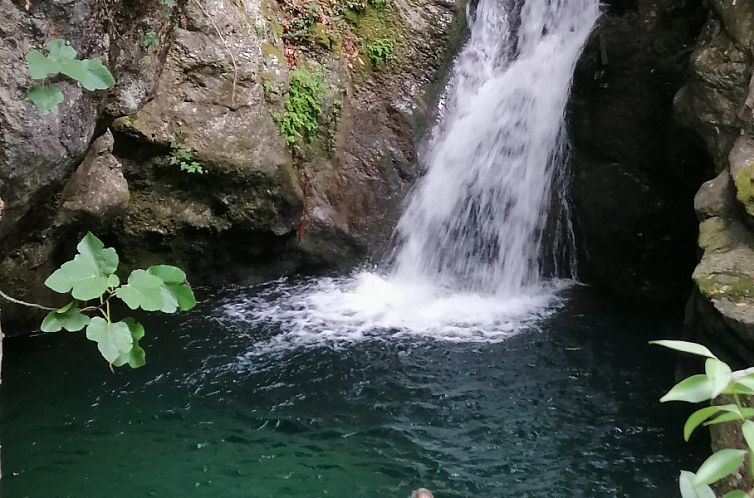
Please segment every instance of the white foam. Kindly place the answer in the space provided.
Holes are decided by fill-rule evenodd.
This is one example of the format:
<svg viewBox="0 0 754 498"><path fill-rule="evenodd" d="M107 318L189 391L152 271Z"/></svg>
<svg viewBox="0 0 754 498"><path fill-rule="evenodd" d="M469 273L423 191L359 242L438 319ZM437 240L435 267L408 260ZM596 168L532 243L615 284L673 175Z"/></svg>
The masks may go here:
<svg viewBox="0 0 754 498"><path fill-rule="evenodd" d="M532 288L514 297L458 291L439 287L425 281L405 281L363 271L351 277L315 279L293 285L282 279L252 297L228 303L222 308L225 316L252 327L273 327L273 335L254 345L254 351L261 353L273 349L328 345L337 346L368 340L379 340L399 338L417 338L456 342L500 342L519 332L530 329L540 320L553 312L561 302L558 292L569 285L570 281L554 281Z"/></svg>

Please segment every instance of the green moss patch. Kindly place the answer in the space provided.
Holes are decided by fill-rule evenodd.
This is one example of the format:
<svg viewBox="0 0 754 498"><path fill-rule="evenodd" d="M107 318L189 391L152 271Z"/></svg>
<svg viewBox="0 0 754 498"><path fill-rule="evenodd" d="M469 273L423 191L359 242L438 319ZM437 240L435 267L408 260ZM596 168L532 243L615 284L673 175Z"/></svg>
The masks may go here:
<svg viewBox="0 0 754 498"><path fill-rule="evenodd" d="M737 302L742 301L750 301L754 300L754 278L746 274L732 274L725 273L721 274L714 274L697 277L695 280L698 287L701 292L708 297L714 299L726 299Z"/></svg>
<svg viewBox="0 0 754 498"><path fill-rule="evenodd" d="M276 116L280 131L286 141L287 145L293 149L298 149L302 140L310 140L316 136L319 126L319 118L323 110L323 106L321 100L326 90L323 74L315 74L305 69L299 69L292 72L290 86L284 100L284 111L282 115Z"/></svg>
<svg viewBox="0 0 754 498"><path fill-rule="evenodd" d="M737 199L745 208L749 215L754 216L754 164L750 164L742 169L737 175L735 179L735 184L737 192Z"/></svg>

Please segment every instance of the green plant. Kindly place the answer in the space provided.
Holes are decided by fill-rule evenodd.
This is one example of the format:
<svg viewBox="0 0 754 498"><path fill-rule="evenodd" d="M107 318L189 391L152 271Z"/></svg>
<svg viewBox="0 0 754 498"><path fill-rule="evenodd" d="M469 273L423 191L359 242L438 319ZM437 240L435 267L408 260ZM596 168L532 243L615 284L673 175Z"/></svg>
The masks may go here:
<svg viewBox="0 0 754 498"><path fill-rule="evenodd" d="M318 130L318 119L323 110L320 100L325 90L324 77L320 74L314 74L304 69L292 71L290 85L284 101L284 112L281 116L277 116L280 130L288 145L293 148L298 148L299 140L313 138Z"/></svg>
<svg viewBox="0 0 754 498"><path fill-rule="evenodd" d="M99 351L111 367L127 365L137 369L145 364L145 353L139 344L145 333L144 327L130 316L115 321L111 312L111 301L119 299L131 310L157 311L168 313L191 310L196 304L195 297L183 271L175 266L159 265L130 272L127 282L123 285L116 272L120 259L115 249L105 247L102 241L88 232L77 246L78 253L72 260L65 263L47 278L45 285L56 293L71 294L72 300L65 306L47 314L40 327L43 332L57 332L63 330L74 332L86 329L86 338L97 343ZM98 304L86 306L91 300Z"/></svg>
<svg viewBox="0 0 754 498"><path fill-rule="evenodd" d="M269 100L271 96L277 93L277 90L274 83L270 80L265 78L266 79L262 79L262 88L265 98Z"/></svg>
<svg viewBox="0 0 754 498"><path fill-rule="evenodd" d="M178 165L182 171L192 174L205 174L206 170L194 157L193 152L182 147L182 141L179 139L175 139L170 142L171 155L169 163L171 165Z"/></svg>
<svg viewBox="0 0 754 498"><path fill-rule="evenodd" d="M747 455L749 468L754 476L754 408L745 406L741 401L742 397L751 398L754 394L754 371L748 370L734 373L726 363L718 359L708 348L695 343L680 341L663 340L651 342L657 345L705 358L705 374L694 375L680 382L661 398L661 402L674 401L683 401L693 403L715 400L722 395L728 396L734 402L725 404L709 406L699 409L689 416L684 426L684 438L687 442L694 431L702 424L706 426L736 422L741 424L741 430L748 449L723 449L716 452L705 461L696 472L681 471L679 482L682 498L716 498L710 485L734 473L743 465ZM754 496L754 489L749 490L735 490L726 494L723 498L749 498Z"/></svg>
<svg viewBox="0 0 754 498"><path fill-rule="evenodd" d="M390 5L389 0L371 0L370 3L374 8L380 11L386 10Z"/></svg>
<svg viewBox="0 0 754 498"><path fill-rule="evenodd" d="M321 5L316 1L312 1L303 2L303 5L290 4L286 4L290 17L286 25L283 38L292 43L297 44L302 44L308 42L312 36L311 29L324 15L324 11Z"/></svg>
<svg viewBox="0 0 754 498"><path fill-rule="evenodd" d="M367 49L369 57L375 67L386 63L394 58L395 41L391 38L378 38L368 45Z"/></svg>
<svg viewBox="0 0 754 498"><path fill-rule="evenodd" d="M171 9L176 6L176 0L159 0L160 4L164 7Z"/></svg>
<svg viewBox="0 0 754 498"><path fill-rule="evenodd" d="M142 44L145 49L147 49L156 44L158 40L158 36L154 31L150 31L146 33L145 34L143 38Z"/></svg>
<svg viewBox="0 0 754 498"><path fill-rule="evenodd" d="M65 99L59 87L47 85L47 79L62 73L78 83L87 90L92 91L110 89L115 83L115 79L106 66L98 59L76 59L76 52L63 38L56 38L46 42L46 54L34 49L28 51L25 56L30 76L34 82L27 92L27 96L42 116L57 110L58 105Z"/></svg>

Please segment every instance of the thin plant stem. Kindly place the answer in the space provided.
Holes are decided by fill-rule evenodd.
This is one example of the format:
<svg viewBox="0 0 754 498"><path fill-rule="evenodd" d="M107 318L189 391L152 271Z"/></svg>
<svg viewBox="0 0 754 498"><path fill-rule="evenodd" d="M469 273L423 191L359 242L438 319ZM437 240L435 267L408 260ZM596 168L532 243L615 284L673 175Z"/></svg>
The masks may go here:
<svg viewBox="0 0 754 498"><path fill-rule="evenodd" d="M0 290L0 297L12 303L23 306L38 309L45 311L56 311L56 308L52 308L40 305L35 303L31 303L16 299L6 294Z"/></svg>

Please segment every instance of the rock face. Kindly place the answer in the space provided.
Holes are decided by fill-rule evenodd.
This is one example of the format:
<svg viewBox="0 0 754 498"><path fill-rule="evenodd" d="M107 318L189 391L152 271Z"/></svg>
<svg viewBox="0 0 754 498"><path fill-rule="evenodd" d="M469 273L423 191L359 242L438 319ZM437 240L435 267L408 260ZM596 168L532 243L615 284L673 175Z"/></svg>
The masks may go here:
<svg viewBox="0 0 754 498"><path fill-rule="evenodd" d="M678 93L675 100L676 115L682 122L696 131L703 141L712 159L717 177L702 186L695 199L695 208L700 222L699 240L702 256L693 274L694 291L687 308L687 324L692 338L709 345L736 368L754 365L754 217L754 93L752 82L754 47L754 5L750 2L733 2L713 0L708 3L712 12L691 58L691 69L688 82ZM725 424L713 430L713 448L746 447L736 426ZM717 491L721 495L733 487L752 488L752 475L743 471L722 483Z"/></svg>
<svg viewBox="0 0 754 498"><path fill-rule="evenodd" d="M62 181L84 157L100 120L107 118L107 113L117 116L135 110L149 95L151 75L156 69L128 72L129 66L141 66L144 50L141 43L142 32L170 30L170 15L154 8L158 3L131 1L116 4L111 8L96 0L55 0L20 2L2 0L0 7L4 15L0 21L0 59L3 69L0 79L0 196L5 199L6 209L0 225L0 243L13 232L13 226L59 188ZM30 83L23 56L32 48L41 48L49 39L60 37L70 42L81 58L98 58L111 67L115 76L123 81L113 92L86 92L71 81L61 80L58 84L66 98L55 115L41 116L24 96Z"/></svg>
<svg viewBox="0 0 754 498"><path fill-rule="evenodd" d="M606 10L576 70L570 116L573 151L573 199L583 246L582 279L630 298L682 298L688 294L690 272L695 262L696 221L691 206L691 198L706 174L708 162L692 134L677 127L673 118L673 96L683 83L689 54L707 13L699 3L669 0L613 1L606 4Z"/></svg>
<svg viewBox="0 0 754 498"><path fill-rule="evenodd" d="M754 95L751 90L753 45L750 31L754 7L750 2L711 2L712 14L691 57L691 74L688 82L678 93L675 100L676 114L683 123L694 129L703 140L713 160L717 178L703 185L696 197L695 206L700 222L699 244L704 253L693 275L696 288L690 307L689 320L697 335L723 348L727 346L727 354L730 360L740 365L754 363L754 299L754 237L751 232L754 209L752 190L754 170L754 116L752 110Z"/></svg>
<svg viewBox="0 0 754 498"><path fill-rule="evenodd" d="M24 2L0 1L5 16L0 21L0 59L6 69L0 77L0 196L5 206L0 219L0 288L28 301L54 302L41 284L47 275L70 255L73 242L89 229L118 249L125 266L163 261L185 267L195 283L240 281L314 268L346 267L386 244L408 187L415 176L415 143L433 114L439 86L463 32L462 6L439 0L395 0L326 4L315 17L305 15L306 3L265 0L189 0L167 8L158 0L81 1L55 0ZM22 57L54 36L62 36L84 57L102 59L119 81L109 92L86 92L72 82L60 80L65 99L57 113L41 117L24 97L30 81ZM371 60L368 46L378 40L391 40L394 51L387 60ZM316 81L316 91L302 97L311 115L301 116L302 81ZM13 319L13 309L4 307L3 317Z"/></svg>

